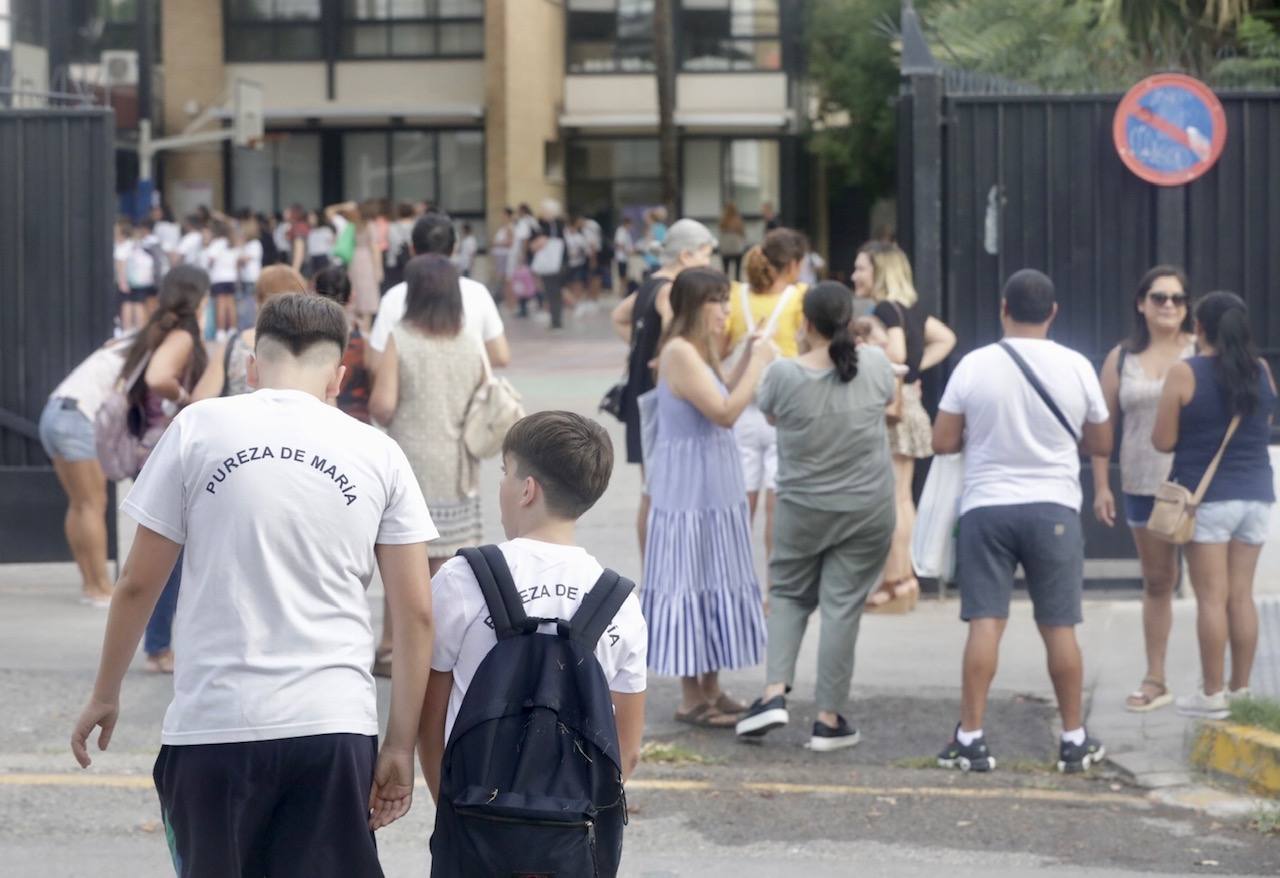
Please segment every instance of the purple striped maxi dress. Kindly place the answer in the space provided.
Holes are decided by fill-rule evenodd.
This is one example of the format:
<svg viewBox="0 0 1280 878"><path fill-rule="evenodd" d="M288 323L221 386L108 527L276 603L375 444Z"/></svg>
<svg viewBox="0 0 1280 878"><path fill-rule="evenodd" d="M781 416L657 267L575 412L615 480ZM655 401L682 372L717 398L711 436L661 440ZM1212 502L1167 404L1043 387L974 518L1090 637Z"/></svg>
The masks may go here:
<svg viewBox="0 0 1280 878"><path fill-rule="evenodd" d="M739 452L732 430L715 425L688 402L673 395L664 380L657 386L657 436L645 459L647 488L651 498L640 600L649 631L648 665L659 675L686 676L756 665L763 660L765 629L761 591L754 568L748 508Z"/></svg>

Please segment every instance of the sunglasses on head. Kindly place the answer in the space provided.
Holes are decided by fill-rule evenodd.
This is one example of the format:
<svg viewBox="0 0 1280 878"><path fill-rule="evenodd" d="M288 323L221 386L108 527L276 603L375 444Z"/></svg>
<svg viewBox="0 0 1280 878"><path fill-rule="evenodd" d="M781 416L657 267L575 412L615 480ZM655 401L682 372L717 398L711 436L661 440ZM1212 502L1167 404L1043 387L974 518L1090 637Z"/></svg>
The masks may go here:
<svg viewBox="0 0 1280 878"><path fill-rule="evenodd" d="M1147 292L1146 298L1159 306L1171 303L1178 307L1184 307L1188 301L1188 296L1184 293Z"/></svg>

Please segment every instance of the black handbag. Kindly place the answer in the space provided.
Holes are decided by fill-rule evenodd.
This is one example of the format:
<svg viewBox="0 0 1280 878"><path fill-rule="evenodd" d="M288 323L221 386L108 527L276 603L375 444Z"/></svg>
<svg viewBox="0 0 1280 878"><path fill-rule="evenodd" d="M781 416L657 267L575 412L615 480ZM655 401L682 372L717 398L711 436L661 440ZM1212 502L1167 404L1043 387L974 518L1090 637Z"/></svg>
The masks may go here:
<svg viewBox="0 0 1280 878"><path fill-rule="evenodd" d="M628 386L627 375L623 379L614 384L604 395L599 403L598 410L609 414L625 423L624 402L625 393Z"/></svg>

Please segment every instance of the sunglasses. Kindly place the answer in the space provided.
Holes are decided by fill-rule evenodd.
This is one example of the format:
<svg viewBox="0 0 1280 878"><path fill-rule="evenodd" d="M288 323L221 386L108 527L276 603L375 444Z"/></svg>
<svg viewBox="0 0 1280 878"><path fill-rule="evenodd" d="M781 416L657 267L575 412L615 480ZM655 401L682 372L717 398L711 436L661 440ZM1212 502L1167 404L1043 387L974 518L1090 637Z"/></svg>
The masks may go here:
<svg viewBox="0 0 1280 878"><path fill-rule="evenodd" d="M1161 306L1172 303L1175 307L1186 307L1188 300L1188 296L1184 293L1150 292L1146 294L1146 298L1155 304Z"/></svg>

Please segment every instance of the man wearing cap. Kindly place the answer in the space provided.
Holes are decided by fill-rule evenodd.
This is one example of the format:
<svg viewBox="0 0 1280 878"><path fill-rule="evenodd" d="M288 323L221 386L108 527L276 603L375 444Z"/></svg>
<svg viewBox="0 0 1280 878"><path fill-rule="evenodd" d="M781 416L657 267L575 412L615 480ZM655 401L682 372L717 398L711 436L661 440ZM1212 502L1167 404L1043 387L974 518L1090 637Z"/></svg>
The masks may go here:
<svg viewBox="0 0 1280 878"><path fill-rule="evenodd" d="M696 220L684 218L671 225L667 230L663 245L661 266L633 293L627 296L612 312L613 325L620 337L631 345L628 362L627 383L622 402L623 418L626 425L627 462L643 465L639 408L637 402L640 395L655 387L651 365L657 354L662 331L673 315L669 301L671 282L685 268L708 266L718 243L708 228ZM648 494L643 492L637 519L637 529L642 553L644 548L649 504Z"/></svg>

